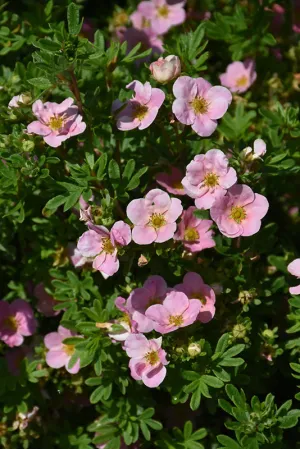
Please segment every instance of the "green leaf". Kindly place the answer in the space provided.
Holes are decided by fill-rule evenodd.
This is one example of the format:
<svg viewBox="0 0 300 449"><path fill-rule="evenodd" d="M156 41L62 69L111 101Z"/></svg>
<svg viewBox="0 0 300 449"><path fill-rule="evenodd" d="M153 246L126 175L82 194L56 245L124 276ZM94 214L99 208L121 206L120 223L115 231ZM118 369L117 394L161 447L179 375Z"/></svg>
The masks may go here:
<svg viewBox="0 0 300 449"><path fill-rule="evenodd" d="M92 404L96 404L97 403L102 399L104 392L104 388L102 385L100 386L94 390L90 397L90 401Z"/></svg>
<svg viewBox="0 0 300 449"><path fill-rule="evenodd" d="M68 30L71 35L76 35L80 32L81 26L79 22L80 17L79 14L79 7L73 3L71 3L68 7L67 12Z"/></svg>
<svg viewBox="0 0 300 449"><path fill-rule="evenodd" d="M109 163L108 170L109 178L111 179L112 183L113 186L115 187L119 185L120 177L120 169L118 164L113 158Z"/></svg>
<svg viewBox="0 0 300 449"><path fill-rule="evenodd" d="M229 358L233 357L237 355L245 349L245 345L243 344L239 344L232 347L222 354L222 359Z"/></svg>
<svg viewBox="0 0 300 449"><path fill-rule="evenodd" d="M97 175L97 179L102 180L103 178L103 177L107 163L108 158L107 153L103 153L97 161L96 164L98 166Z"/></svg>
<svg viewBox="0 0 300 449"><path fill-rule="evenodd" d="M59 195L51 199L46 203L45 208L48 209L52 209L56 210L60 205L64 204L67 198L66 197L62 195Z"/></svg>
<svg viewBox="0 0 300 449"><path fill-rule="evenodd" d="M138 171L131 179L127 186L126 185L126 190L132 190L139 186L140 182L140 179L143 174L148 170L148 167L144 167L139 170Z"/></svg>
<svg viewBox="0 0 300 449"><path fill-rule="evenodd" d="M245 402L242 397L240 393L236 387L231 384L227 384L229 385L226 385L225 389L228 396L235 405L240 408L244 409L245 407Z"/></svg>
<svg viewBox="0 0 300 449"><path fill-rule="evenodd" d="M140 423L140 427L145 439L148 441L150 441L151 437L151 434L147 426L144 421L141 421Z"/></svg>
<svg viewBox="0 0 300 449"><path fill-rule="evenodd" d="M200 405L201 397L201 388L200 384L199 384L197 389L194 392L191 397L190 404L191 409L194 411L198 409Z"/></svg>
<svg viewBox="0 0 300 449"><path fill-rule="evenodd" d="M201 378L201 380L205 382L208 385L214 388L220 388L224 386L224 384L222 381L215 377L210 375L203 375Z"/></svg>
<svg viewBox="0 0 300 449"><path fill-rule="evenodd" d="M33 43L34 46L40 49L44 50L48 52L53 53L57 52L61 50L61 44L50 39L43 38Z"/></svg>
<svg viewBox="0 0 300 449"><path fill-rule="evenodd" d="M232 415L232 408L233 408L231 404L227 401L223 399L219 399L218 402L219 406L225 411L229 414Z"/></svg>
<svg viewBox="0 0 300 449"><path fill-rule="evenodd" d="M105 42L104 37L100 30L97 30L94 35L94 44L97 48L97 49L100 53L104 53L105 49Z"/></svg>
<svg viewBox="0 0 300 449"><path fill-rule="evenodd" d="M52 84L47 78L41 77L37 77L39 78L32 78L28 80L28 83L32 84L34 86L44 90L49 88L53 85Z"/></svg>
<svg viewBox="0 0 300 449"><path fill-rule="evenodd" d="M135 168L135 163L134 159L129 159L127 163L123 172L122 178L128 183L130 179L131 178Z"/></svg>
<svg viewBox="0 0 300 449"><path fill-rule="evenodd" d="M235 441L231 438L225 435L218 435L217 438L218 442L223 445L225 449L242 449L242 447Z"/></svg>
<svg viewBox="0 0 300 449"><path fill-rule="evenodd" d="M224 333L220 338L217 344L215 351L216 353L220 353L223 354L223 353L226 349L228 346L229 339L229 335L228 333Z"/></svg>
<svg viewBox="0 0 300 449"><path fill-rule="evenodd" d="M139 415L139 419L142 420L148 419L152 417L153 416L155 412L154 408L149 408L145 410Z"/></svg>
<svg viewBox="0 0 300 449"><path fill-rule="evenodd" d="M72 208L77 202L78 201L80 196L82 192L82 190L78 191L70 194L72 195L68 196L65 202L64 209L63 208L64 212L65 212Z"/></svg>
<svg viewBox="0 0 300 449"><path fill-rule="evenodd" d="M193 430L193 426L191 421L186 421L185 425L184 426L184 439L187 440L189 439L192 434Z"/></svg>
<svg viewBox="0 0 300 449"><path fill-rule="evenodd" d="M201 428L196 431L190 436L190 440L200 440L206 437L207 435L207 430L205 428Z"/></svg>
<svg viewBox="0 0 300 449"><path fill-rule="evenodd" d="M221 360L219 363L220 366L239 366L243 364L244 362L245 361L241 358L228 358L224 360Z"/></svg>

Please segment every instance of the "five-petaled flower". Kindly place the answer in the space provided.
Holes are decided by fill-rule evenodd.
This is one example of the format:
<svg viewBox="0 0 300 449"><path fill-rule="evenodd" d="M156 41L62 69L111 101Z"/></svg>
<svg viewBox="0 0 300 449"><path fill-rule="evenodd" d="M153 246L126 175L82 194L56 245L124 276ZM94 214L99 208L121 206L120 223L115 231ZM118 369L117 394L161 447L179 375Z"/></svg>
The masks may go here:
<svg viewBox="0 0 300 449"><path fill-rule="evenodd" d="M78 359L72 368L69 368L69 363L75 351L74 345L64 344L63 341L68 338L76 336L77 335L60 325L57 332L52 332L46 335L44 339L44 343L48 351L46 355L46 363L51 367L57 369L61 368L64 366L69 373L74 374L78 373L80 366L80 360Z"/></svg>
<svg viewBox="0 0 300 449"><path fill-rule="evenodd" d="M94 269L100 271L104 278L111 276L117 272L119 268L119 261L117 257L118 247L122 247L128 245L131 240L131 231L129 225L122 221L119 221L115 223L110 231L106 227L94 225L90 223L89 226L90 230L83 233L78 242L77 249L81 255L91 261Z"/></svg>
<svg viewBox="0 0 300 449"><path fill-rule="evenodd" d="M189 326L195 322L201 309L201 302L197 299L189 299L185 293L173 290L168 293L162 304L156 304L149 307L145 312L146 316L154 322L154 329L162 334L172 332L182 327Z"/></svg>
<svg viewBox="0 0 300 449"><path fill-rule="evenodd" d="M162 337L155 339L148 340L143 334L131 334L125 342L124 347L127 354L131 359L129 363L129 367L131 371L131 376L136 380L140 380L147 386L151 388L159 386L163 381L166 375L166 370L165 365L169 364L166 358L166 352L161 348L162 342Z"/></svg>
<svg viewBox="0 0 300 449"><path fill-rule="evenodd" d="M33 114L36 116L38 120L34 121L28 125L27 132L43 136L44 141L50 146L55 148L60 146L63 142L73 136L75 136L84 132L86 128L86 124L82 121L82 117L78 112L78 107L72 103L75 101L71 98L67 98L60 104L53 102L47 102L43 104L41 100L38 100L33 103L32 108Z"/></svg>
<svg viewBox="0 0 300 449"><path fill-rule="evenodd" d="M182 212L182 208L181 201L175 197L171 199L169 195L160 189L153 189L146 194L145 198L132 200L127 207L127 215L128 217L134 225L132 232L132 238L135 243L140 244L150 244L154 242L161 243L166 241L172 238L176 230L176 221Z"/></svg>
<svg viewBox="0 0 300 449"><path fill-rule="evenodd" d="M251 236L259 231L261 224L261 220L267 213L269 206L268 200L262 195L253 192L249 186L245 185L236 184L228 190L226 195L218 198L216 200L210 211L211 217L216 223L221 233L226 236L232 238L240 236Z"/></svg>
<svg viewBox="0 0 300 449"><path fill-rule="evenodd" d="M133 98L123 104L118 100L114 101L112 109L116 112L117 126L118 129L124 131L131 130L137 128L142 130L150 126L157 116L159 109L163 103L165 98L164 92L160 89L156 88L152 88L149 82L143 84L139 81L135 80L126 86L129 89L134 90L135 94Z"/></svg>
<svg viewBox="0 0 300 449"><path fill-rule="evenodd" d="M182 76L177 79L173 86L173 93L176 98L172 107L173 113L180 122L186 125L191 125L193 130L199 135L203 137L210 136L215 130L217 126L217 119L220 119L226 112L232 100L232 96L230 92L227 88L220 86L212 86L209 82L202 78L193 78L186 76Z"/></svg>
<svg viewBox="0 0 300 449"><path fill-rule="evenodd" d="M186 175L182 182L186 192L190 197L195 199L195 204L198 209L207 209L211 208L215 201L220 196L224 196L228 188L235 184L237 180L236 171L231 167L229 167L227 158L223 152L217 149L211 149L205 154L196 155L194 159L189 163L186 169Z"/></svg>
<svg viewBox="0 0 300 449"><path fill-rule="evenodd" d="M255 71L255 62L249 59L244 62L236 61L228 65L226 72L220 75L220 80L222 85L228 88L233 92L242 93L248 90L249 88L254 82L256 80L257 74Z"/></svg>
<svg viewBox="0 0 300 449"><path fill-rule="evenodd" d="M25 301L21 299L17 299L10 303L0 300L0 340L1 340L10 347L21 346L24 340L24 337L33 335L36 329L37 324L31 306Z"/></svg>

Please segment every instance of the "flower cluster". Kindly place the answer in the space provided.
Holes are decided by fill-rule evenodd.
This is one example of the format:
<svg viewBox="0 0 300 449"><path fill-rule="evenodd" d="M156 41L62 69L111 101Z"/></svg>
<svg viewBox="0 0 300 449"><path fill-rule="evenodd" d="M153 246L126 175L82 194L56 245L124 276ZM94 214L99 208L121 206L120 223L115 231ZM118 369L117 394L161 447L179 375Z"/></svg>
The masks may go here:
<svg viewBox="0 0 300 449"><path fill-rule="evenodd" d="M173 288L169 288L163 278L157 275L149 277L142 287L132 290L127 300L121 297L116 298L115 306L125 315L114 323L119 324L123 329L114 332L112 323L98 323L97 328L109 328L109 336L114 340L123 342L123 347L130 358L129 367L133 378L141 381L148 387L157 387L164 379L166 375L165 365L167 365L166 353L162 348L162 337L148 340L144 334L154 330L163 335L198 322L207 323L215 316L215 294L213 289L205 283L199 274L192 272L185 274L182 284L178 284Z"/></svg>

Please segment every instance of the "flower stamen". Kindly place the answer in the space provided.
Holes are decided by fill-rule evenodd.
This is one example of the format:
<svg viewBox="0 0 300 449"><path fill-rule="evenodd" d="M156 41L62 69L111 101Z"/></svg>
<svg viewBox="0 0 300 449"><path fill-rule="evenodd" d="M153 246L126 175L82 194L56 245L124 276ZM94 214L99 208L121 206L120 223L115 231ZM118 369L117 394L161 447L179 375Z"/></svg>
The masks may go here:
<svg viewBox="0 0 300 449"><path fill-rule="evenodd" d="M159 229L160 228L166 224L166 220L163 214L153 213L150 218L149 225L155 228L155 229Z"/></svg>
<svg viewBox="0 0 300 449"><path fill-rule="evenodd" d="M236 223L240 224L247 216L246 212L244 208L240 206L235 206L233 207L232 207L230 216L229 218L233 219Z"/></svg>
<svg viewBox="0 0 300 449"><path fill-rule="evenodd" d="M183 324L183 319L182 315L176 315L172 316L172 314L169 318L169 323L170 325L179 326Z"/></svg>
<svg viewBox="0 0 300 449"><path fill-rule="evenodd" d="M215 187L219 185L219 176L218 176L214 173L209 173L205 175L204 180L204 185L207 187L211 188Z"/></svg>
<svg viewBox="0 0 300 449"><path fill-rule="evenodd" d="M190 104L194 110L195 114L205 114L208 110L208 102L202 97L197 97L192 100Z"/></svg>
<svg viewBox="0 0 300 449"><path fill-rule="evenodd" d="M153 350L153 351L148 352L145 356L146 361L152 366L157 364L158 363L160 359L159 358L158 352Z"/></svg>
<svg viewBox="0 0 300 449"><path fill-rule="evenodd" d="M184 240L187 241L195 241L199 240L199 235L198 231L194 228L187 228L184 233Z"/></svg>

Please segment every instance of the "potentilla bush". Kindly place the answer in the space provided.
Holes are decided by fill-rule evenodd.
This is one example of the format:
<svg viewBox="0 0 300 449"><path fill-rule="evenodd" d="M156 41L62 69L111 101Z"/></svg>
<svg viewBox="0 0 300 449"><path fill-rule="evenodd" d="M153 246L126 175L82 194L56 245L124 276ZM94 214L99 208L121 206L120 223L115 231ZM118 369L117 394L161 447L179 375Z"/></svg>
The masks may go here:
<svg viewBox="0 0 300 449"><path fill-rule="evenodd" d="M1 2L0 145L1 282L0 317L0 446L6 449L92 449L283 449L300 448L299 426L300 332L300 288L295 278L300 278L299 201L300 182L299 61L300 6L298 1L248 0L236 3L229 0L164 0L104 2L58 0Z"/></svg>

